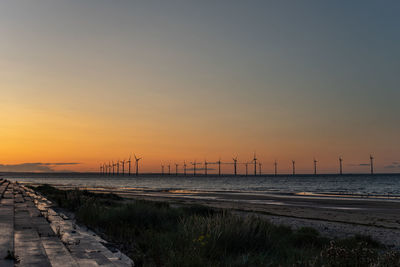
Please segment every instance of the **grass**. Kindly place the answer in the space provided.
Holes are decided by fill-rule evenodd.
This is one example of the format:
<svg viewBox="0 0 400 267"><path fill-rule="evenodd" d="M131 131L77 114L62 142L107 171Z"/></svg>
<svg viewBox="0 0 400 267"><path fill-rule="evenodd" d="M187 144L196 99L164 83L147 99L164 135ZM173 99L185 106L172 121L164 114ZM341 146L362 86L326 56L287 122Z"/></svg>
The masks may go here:
<svg viewBox="0 0 400 267"><path fill-rule="evenodd" d="M7 253L6 257L3 259L7 260L11 260L15 262L15 263L19 263L19 261L20 261L18 256L16 255L15 255L14 251L12 251L8 250Z"/></svg>
<svg viewBox="0 0 400 267"><path fill-rule="evenodd" d="M302 228L295 230L285 226L274 225L265 220L255 217L244 218L231 214L227 211L196 205L184 205L177 207L171 207L168 203L160 202L139 200L132 202L127 202L113 194L96 194L86 191L72 190L64 191L46 185L35 188L57 203L61 207L75 212L77 220L98 232L107 240L115 244L125 253L134 260L136 266L277 266L400 266L400 253L386 249L378 242L366 236L355 236L351 238L336 240L330 240L321 236L314 228Z"/></svg>

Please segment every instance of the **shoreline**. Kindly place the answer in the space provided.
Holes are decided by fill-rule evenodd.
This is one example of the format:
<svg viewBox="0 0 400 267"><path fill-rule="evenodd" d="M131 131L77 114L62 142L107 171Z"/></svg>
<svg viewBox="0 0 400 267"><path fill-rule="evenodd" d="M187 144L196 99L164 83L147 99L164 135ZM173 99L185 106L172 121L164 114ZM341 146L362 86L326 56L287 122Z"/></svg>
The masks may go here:
<svg viewBox="0 0 400 267"><path fill-rule="evenodd" d="M250 194L229 192L171 191L159 191L117 188L94 188L81 187L78 189L101 193L114 193L128 200L141 199L159 201L165 201L175 205L186 204L196 204L229 210L240 216L255 216L267 219L275 224L284 224L296 229L306 226L314 228L327 237L336 238L350 237L356 234L367 235L381 242L391 248L400 249L400 206L397 201L373 199L355 199L279 194ZM58 189L72 189L76 188L59 184Z"/></svg>

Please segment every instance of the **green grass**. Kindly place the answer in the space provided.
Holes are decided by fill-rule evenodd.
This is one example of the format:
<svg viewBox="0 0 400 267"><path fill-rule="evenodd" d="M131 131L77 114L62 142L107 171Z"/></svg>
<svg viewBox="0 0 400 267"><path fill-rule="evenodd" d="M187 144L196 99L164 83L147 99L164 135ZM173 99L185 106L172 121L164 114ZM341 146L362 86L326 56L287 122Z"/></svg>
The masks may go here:
<svg viewBox="0 0 400 267"><path fill-rule="evenodd" d="M113 194L96 194L85 191L73 190L63 191L47 185L35 188L57 203L61 207L75 212L77 220L98 232L107 240L115 244L125 253L134 260L136 266L298 266L400 266L400 256L398 252L386 250L380 243L368 237L360 236L338 240L330 240L321 236L314 228L302 228L295 230L285 226L274 225L265 220L255 217L243 218L232 214L227 211L201 206L182 205L177 207L171 207L168 203L160 202L139 200L132 202L127 202Z"/></svg>

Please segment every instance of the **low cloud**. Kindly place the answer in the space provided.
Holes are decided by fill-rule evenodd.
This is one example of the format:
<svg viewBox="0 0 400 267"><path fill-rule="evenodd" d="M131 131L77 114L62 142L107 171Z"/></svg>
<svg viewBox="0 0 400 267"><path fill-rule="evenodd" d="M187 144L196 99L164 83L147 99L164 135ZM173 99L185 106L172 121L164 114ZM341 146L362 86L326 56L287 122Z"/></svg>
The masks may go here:
<svg viewBox="0 0 400 267"><path fill-rule="evenodd" d="M392 165L387 165L383 168L390 169L398 168L400 166Z"/></svg>
<svg viewBox="0 0 400 267"><path fill-rule="evenodd" d="M393 163L385 166L384 167L384 168L389 169L391 169L400 168L400 163L398 162L391 162Z"/></svg>
<svg viewBox="0 0 400 267"><path fill-rule="evenodd" d="M30 163L12 164L8 164L8 165L4 164L0 164L0 172L52 172L57 171L53 168L56 166L68 166L80 164L81 163L70 162L66 163L60 162L62 163L42 163L38 162L40 163Z"/></svg>
<svg viewBox="0 0 400 267"><path fill-rule="evenodd" d="M370 166L370 163L362 163L360 164L358 165L360 166Z"/></svg>
<svg viewBox="0 0 400 267"><path fill-rule="evenodd" d="M370 163L362 163L358 164L348 164L348 166L358 167L362 166L360 167L370 166Z"/></svg>
<svg viewBox="0 0 400 267"><path fill-rule="evenodd" d="M206 170L204 169L206 168L202 167L197 168L196 166L196 171ZM193 171L195 169L193 168L188 168L185 170L189 171ZM214 168L207 168L207 171L213 170L217 170Z"/></svg>

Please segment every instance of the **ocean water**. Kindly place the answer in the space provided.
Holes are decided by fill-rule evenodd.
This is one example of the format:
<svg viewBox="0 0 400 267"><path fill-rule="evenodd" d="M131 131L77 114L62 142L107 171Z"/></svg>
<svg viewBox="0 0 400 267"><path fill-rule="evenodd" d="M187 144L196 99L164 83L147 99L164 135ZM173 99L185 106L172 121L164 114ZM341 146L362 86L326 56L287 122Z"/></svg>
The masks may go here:
<svg viewBox="0 0 400 267"><path fill-rule="evenodd" d="M69 186L130 188L134 188L146 190L175 190L208 191L229 191L253 193L260 193L264 192L273 193L297 193L304 192L330 194L355 194L375 196L387 196L400 197L400 174L382 174L368 175L362 174L340 175L282 175L274 176L268 175L264 176L203 176L163 175L150 174L135 176L109 176L90 173L1 173L0 178L5 178L13 181L65 185Z"/></svg>

